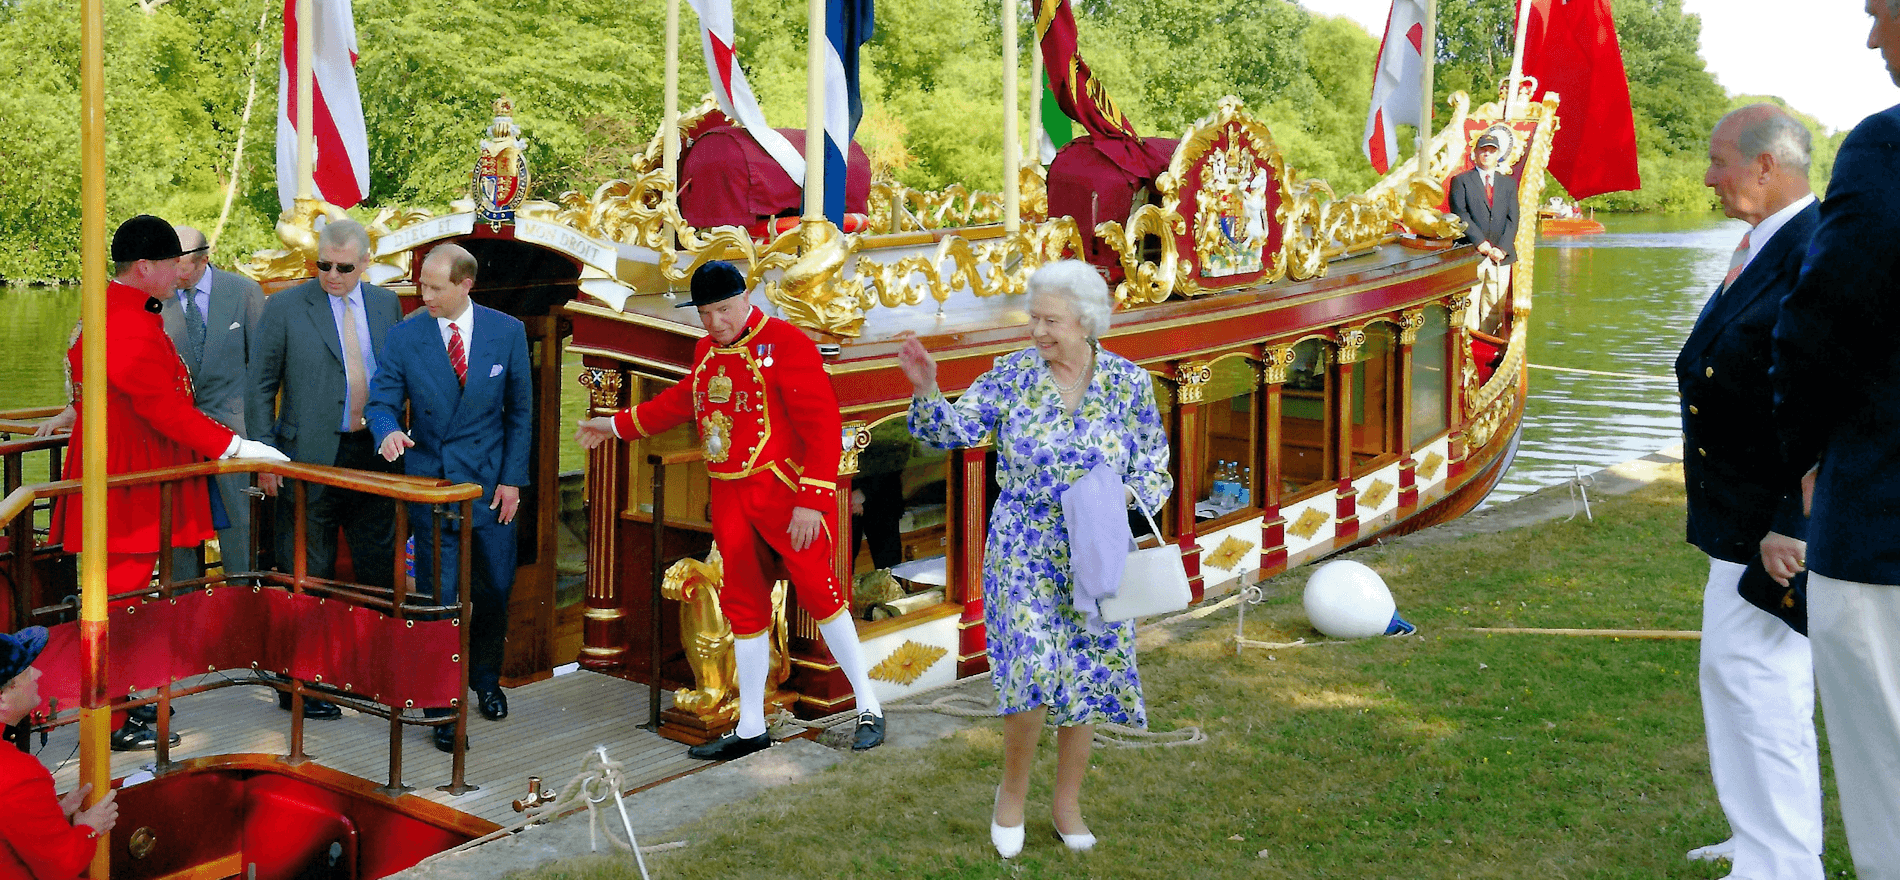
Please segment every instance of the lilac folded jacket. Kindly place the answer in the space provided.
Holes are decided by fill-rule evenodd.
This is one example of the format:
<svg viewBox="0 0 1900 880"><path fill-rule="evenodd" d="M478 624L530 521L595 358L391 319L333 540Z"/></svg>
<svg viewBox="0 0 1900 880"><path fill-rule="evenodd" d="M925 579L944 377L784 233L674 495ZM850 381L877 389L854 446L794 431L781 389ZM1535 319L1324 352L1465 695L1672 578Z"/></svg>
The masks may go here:
<svg viewBox="0 0 1900 880"><path fill-rule="evenodd" d="M1100 600L1117 595L1128 555L1135 547L1126 512L1125 489L1119 474L1104 464L1099 464L1061 493L1070 547L1073 602L1091 632L1100 632L1103 627L1098 605Z"/></svg>

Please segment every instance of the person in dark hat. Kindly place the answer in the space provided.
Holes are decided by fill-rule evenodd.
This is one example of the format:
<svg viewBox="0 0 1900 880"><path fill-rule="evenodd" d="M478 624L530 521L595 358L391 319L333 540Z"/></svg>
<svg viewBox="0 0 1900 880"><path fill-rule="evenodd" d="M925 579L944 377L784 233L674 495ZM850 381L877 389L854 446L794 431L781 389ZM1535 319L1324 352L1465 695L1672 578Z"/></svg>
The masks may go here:
<svg viewBox="0 0 1900 880"><path fill-rule="evenodd" d="M841 454L842 425L837 400L816 345L797 328L752 306L744 274L728 262L710 261L691 277L691 299L709 336L697 344L691 376L632 409L580 422L575 441L589 450L610 439L643 439L692 420L698 429L710 478L713 535L725 568L720 604L733 632L740 715L736 730L688 751L695 759L726 760L761 750L771 745L764 717L774 563L782 563L804 609L817 621L826 644L853 688L859 713L852 744L857 751L872 748L885 741L885 717L870 681L845 592L832 562L837 523L836 481Z"/></svg>
<svg viewBox="0 0 1900 880"><path fill-rule="evenodd" d="M26 877L35 880L66 880L78 877L96 852L97 838L111 831L119 817L115 791L111 791L90 807L80 809L92 787L84 785L62 798L57 796L50 771L35 757L15 748L0 747L0 816L6 817L0 824L0 877ZM43 627L30 627L14 634L0 634L0 726L17 725L40 706L38 683L41 673L31 665L46 644L47 632Z"/></svg>
<svg viewBox="0 0 1900 880"><path fill-rule="evenodd" d="M229 457L289 460L269 445L246 439L196 409L189 374L165 330L159 312L162 301L175 295L184 250L171 224L148 214L127 219L117 230L110 245L115 277L106 290L106 362L107 474L117 475ZM170 536L159 535L160 487L156 484L108 489L108 534L103 552L107 555L107 587L113 595L133 593L149 584L161 549L195 547L213 535L206 480L192 479L173 483ZM77 481L82 475L84 411L83 328L68 351L76 414L63 477ZM54 538L70 553L86 552L82 527L83 496L76 494L60 498L53 519ZM155 748L156 736L148 722L134 716L125 718L111 745L118 750Z"/></svg>
<svg viewBox="0 0 1900 880"><path fill-rule="evenodd" d="M1476 142L1473 153L1475 167L1453 177L1448 194L1450 210L1466 222L1466 230L1460 241L1474 245L1494 265L1509 265L1516 261L1515 241L1519 221L1518 190L1515 178L1498 170L1503 144L1497 132L1486 132Z"/></svg>

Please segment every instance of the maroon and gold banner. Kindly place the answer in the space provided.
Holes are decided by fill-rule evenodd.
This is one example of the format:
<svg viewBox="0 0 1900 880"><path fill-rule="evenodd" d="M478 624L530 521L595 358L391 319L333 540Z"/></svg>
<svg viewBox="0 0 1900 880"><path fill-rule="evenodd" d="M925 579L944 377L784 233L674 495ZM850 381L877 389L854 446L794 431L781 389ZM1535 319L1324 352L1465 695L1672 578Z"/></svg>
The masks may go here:
<svg viewBox="0 0 1900 880"><path fill-rule="evenodd" d="M1096 138L1138 138L1132 125L1106 93L1078 52L1076 28L1069 0L1040 0L1036 21L1037 36L1041 46L1050 87L1061 110Z"/></svg>

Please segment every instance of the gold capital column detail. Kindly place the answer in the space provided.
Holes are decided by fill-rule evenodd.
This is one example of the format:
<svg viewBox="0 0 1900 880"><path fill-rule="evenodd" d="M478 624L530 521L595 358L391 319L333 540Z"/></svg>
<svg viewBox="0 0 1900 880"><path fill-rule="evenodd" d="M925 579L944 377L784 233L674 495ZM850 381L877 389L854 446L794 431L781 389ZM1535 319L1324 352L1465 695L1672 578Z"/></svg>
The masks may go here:
<svg viewBox="0 0 1900 880"><path fill-rule="evenodd" d="M617 439L588 451L586 475L589 526L587 534L586 605L583 616L583 645L579 661L588 669L607 670L624 666L629 643L624 629L618 558L620 532L618 515L625 499L630 445ZM591 416L611 415L624 407L625 372L617 369L586 368L577 381L589 390Z"/></svg>
<svg viewBox="0 0 1900 880"><path fill-rule="evenodd" d="M1211 378L1211 364L1206 361L1180 361L1175 364L1173 380L1175 405L1172 409L1174 423L1172 427L1179 454L1179 467L1176 490L1172 499L1175 518L1176 539L1189 580L1193 599L1198 602L1203 594L1204 582L1201 576L1195 503L1205 492L1206 456L1202 439L1205 429L1203 406L1206 384Z"/></svg>

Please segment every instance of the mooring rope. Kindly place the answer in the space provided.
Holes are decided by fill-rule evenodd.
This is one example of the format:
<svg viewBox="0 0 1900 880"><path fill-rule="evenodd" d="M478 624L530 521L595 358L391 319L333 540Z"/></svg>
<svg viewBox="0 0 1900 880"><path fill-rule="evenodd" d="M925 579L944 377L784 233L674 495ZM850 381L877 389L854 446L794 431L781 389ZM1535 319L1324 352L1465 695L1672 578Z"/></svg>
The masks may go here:
<svg viewBox="0 0 1900 880"><path fill-rule="evenodd" d="M1558 372L1605 377L1634 379L1635 380L1663 382L1674 382L1675 378L1671 376L1662 376L1597 370L1530 363L1529 368Z"/></svg>

